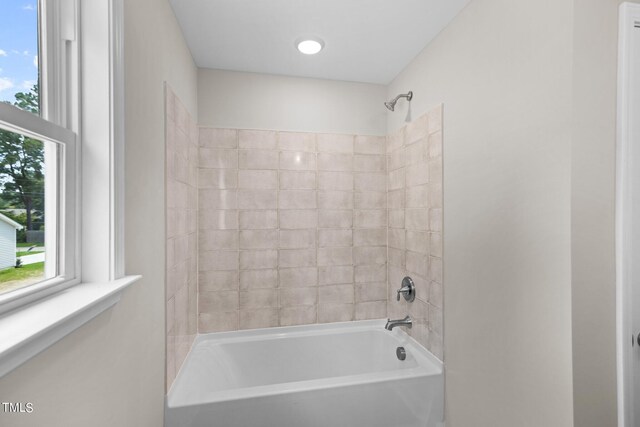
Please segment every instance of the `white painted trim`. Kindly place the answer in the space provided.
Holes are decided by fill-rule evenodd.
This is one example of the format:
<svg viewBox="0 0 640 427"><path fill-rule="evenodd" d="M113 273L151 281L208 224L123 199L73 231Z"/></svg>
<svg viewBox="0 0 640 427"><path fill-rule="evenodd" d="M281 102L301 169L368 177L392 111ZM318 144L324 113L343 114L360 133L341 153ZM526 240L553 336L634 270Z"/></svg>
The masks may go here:
<svg viewBox="0 0 640 427"><path fill-rule="evenodd" d="M22 134L38 140L45 140L57 143L68 144L74 144L76 140L76 136L74 132L57 125L38 116L29 112L24 111L12 105L4 103L0 103L0 127L9 131Z"/></svg>
<svg viewBox="0 0 640 427"><path fill-rule="evenodd" d="M97 284L82 284L44 299L40 300L33 304L0 317L0 377L21 365L59 340L97 316L118 302L125 290L141 276L129 276L112 282Z"/></svg>
<svg viewBox="0 0 640 427"><path fill-rule="evenodd" d="M631 141L630 100L629 94L633 90L639 91L640 87L631 87L632 38L636 22L640 21L640 4L624 3L620 6L619 21L619 34L618 95L616 191L616 314L618 421L618 427L632 427L631 423L633 407L631 401L633 382L627 380L633 376L629 365L632 355L629 343L633 333L631 329L631 284L628 278L627 255L630 249L630 240L627 231L627 222L631 217L631 205L632 197L630 177L631 169L629 154Z"/></svg>
<svg viewBox="0 0 640 427"><path fill-rule="evenodd" d="M125 192L125 90L124 71L124 11L123 0L111 0L110 15L110 64L111 68L110 79L110 93L112 137L111 139L112 153L111 171L112 175L111 210L111 257L112 261L111 270L112 281L125 275L125 212L124 208Z"/></svg>

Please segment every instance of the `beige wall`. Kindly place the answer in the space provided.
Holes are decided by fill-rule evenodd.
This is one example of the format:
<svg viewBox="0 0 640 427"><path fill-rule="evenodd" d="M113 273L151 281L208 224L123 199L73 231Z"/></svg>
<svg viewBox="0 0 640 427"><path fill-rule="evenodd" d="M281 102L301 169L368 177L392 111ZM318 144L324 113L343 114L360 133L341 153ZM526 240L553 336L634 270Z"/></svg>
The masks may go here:
<svg viewBox="0 0 640 427"><path fill-rule="evenodd" d="M386 87L381 85L324 80L206 69L198 69L198 81L199 125L222 128L253 129L331 133L359 134L385 136L386 132L384 100L386 96Z"/></svg>
<svg viewBox="0 0 640 427"><path fill-rule="evenodd" d="M572 401L570 236L571 162L572 5L570 1L544 0L535 2L504 0L474 0L390 85L388 97L413 89L412 116L417 116L440 103L444 103L444 223L445 339L447 419L449 427L572 426ZM389 132L399 128L406 114L406 103L400 102L398 112L388 114Z"/></svg>
<svg viewBox="0 0 640 427"><path fill-rule="evenodd" d="M196 70L167 0L125 1L126 108L128 118L126 132L126 272L145 276L125 293L120 303L0 380L0 393L3 401L29 401L34 403L35 412L29 416L19 415L1 424L12 426L106 426L161 426L163 421L164 381L164 234L164 100L163 85L167 79L193 115L197 115L196 94Z"/></svg>

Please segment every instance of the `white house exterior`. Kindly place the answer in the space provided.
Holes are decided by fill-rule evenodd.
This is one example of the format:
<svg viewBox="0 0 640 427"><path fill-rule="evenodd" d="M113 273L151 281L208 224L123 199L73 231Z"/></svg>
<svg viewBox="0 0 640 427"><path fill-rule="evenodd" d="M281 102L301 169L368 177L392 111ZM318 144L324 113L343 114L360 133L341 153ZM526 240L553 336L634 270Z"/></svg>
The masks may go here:
<svg viewBox="0 0 640 427"><path fill-rule="evenodd" d="M0 214L0 269L3 269L15 266L16 260L16 230L19 230L23 228L20 224L14 221L2 214Z"/></svg>

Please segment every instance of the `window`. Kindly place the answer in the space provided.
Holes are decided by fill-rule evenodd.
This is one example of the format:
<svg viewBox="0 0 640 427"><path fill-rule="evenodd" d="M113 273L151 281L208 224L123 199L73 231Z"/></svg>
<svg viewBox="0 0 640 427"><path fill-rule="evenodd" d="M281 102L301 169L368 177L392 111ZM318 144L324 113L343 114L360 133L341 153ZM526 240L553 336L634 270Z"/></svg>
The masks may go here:
<svg viewBox="0 0 640 427"><path fill-rule="evenodd" d="M76 186L78 173L77 163L79 110L78 49L76 38L77 6L74 0L28 0L24 2L3 2L0 6L0 305L36 293L41 297L44 292L76 283L78 279L76 264L77 234L75 218L78 206Z"/></svg>

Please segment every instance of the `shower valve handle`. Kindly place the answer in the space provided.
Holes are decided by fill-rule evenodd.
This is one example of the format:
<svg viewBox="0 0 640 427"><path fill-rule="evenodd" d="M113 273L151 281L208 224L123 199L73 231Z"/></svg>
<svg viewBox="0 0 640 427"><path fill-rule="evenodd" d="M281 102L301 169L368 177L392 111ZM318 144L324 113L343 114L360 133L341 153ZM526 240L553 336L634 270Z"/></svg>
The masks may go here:
<svg viewBox="0 0 640 427"><path fill-rule="evenodd" d="M400 301L400 295L402 294L407 302L413 302L415 299L415 285L412 279L407 276L402 281L401 288L397 290L397 301Z"/></svg>

